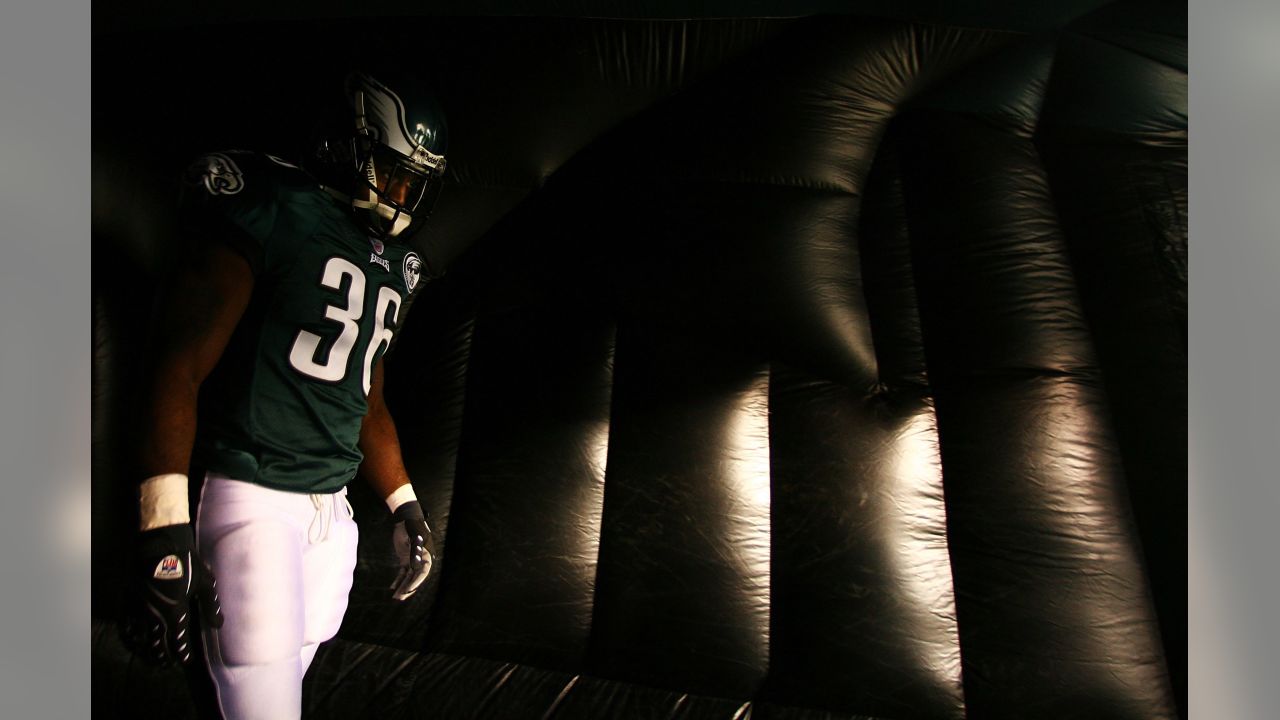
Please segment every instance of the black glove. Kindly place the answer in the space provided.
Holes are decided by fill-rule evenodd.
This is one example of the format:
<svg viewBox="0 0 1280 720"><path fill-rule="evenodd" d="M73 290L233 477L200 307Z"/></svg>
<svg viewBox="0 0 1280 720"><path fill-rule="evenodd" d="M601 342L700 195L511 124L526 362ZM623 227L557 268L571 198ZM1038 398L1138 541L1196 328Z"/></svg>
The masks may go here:
<svg viewBox="0 0 1280 720"><path fill-rule="evenodd" d="M416 500L402 503L392 514L397 522L393 535L393 543L400 570L391 587L393 591L393 599L402 601L413 595L429 574L433 563L435 551L430 529L420 503Z"/></svg>
<svg viewBox="0 0 1280 720"><path fill-rule="evenodd" d="M216 581L210 568L196 553L191 524L176 524L141 532L138 558L141 584L136 588L138 596L126 622L125 637L136 652L146 659L162 664L190 662L193 643L192 598L196 600L201 620L211 628L221 628L223 621L216 591Z"/></svg>

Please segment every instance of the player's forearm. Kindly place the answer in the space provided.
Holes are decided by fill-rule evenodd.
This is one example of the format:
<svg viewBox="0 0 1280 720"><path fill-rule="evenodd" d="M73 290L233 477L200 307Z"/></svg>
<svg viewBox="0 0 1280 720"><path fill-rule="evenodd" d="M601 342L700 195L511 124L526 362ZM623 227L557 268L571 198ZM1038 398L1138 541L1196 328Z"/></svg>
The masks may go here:
<svg viewBox="0 0 1280 720"><path fill-rule="evenodd" d="M359 445L365 457L360 472L380 498L385 498L410 481L404 466L397 432L393 421L384 406L380 406L371 408L362 425Z"/></svg>
<svg viewBox="0 0 1280 720"><path fill-rule="evenodd" d="M222 244L202 245L186 264L175 285L162 300L163 315L155 340L158 357L143 411L141 432L140 463L144 478L168 473L187 474L196 433L198 393L201 385L219 360L249 302L254 284L252 270L245 259Z"/></svg>
<svg viewBox="0 0 1280 720"><path fill-rule="evenodd" d="M142 478L171 473L187 474L196 432L198 384L188 375L174 368L158 372L145 407L141 429L140 466Z"/></svg>

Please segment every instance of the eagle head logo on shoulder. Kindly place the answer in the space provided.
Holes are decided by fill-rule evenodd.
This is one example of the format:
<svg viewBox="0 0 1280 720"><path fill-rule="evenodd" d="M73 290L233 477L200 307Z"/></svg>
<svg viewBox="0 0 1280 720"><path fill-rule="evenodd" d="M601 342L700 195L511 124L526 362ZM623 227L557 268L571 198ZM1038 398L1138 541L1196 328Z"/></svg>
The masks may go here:
<svg viewBox="0 0 1280 720"><path fill-rule="evenodd" d="M244 188L243 174L234 161L227 155L220 153L211 153L200 158L191 165L188 171L188 181L197 185L202 185L211 195L234 195Z"/></svg>

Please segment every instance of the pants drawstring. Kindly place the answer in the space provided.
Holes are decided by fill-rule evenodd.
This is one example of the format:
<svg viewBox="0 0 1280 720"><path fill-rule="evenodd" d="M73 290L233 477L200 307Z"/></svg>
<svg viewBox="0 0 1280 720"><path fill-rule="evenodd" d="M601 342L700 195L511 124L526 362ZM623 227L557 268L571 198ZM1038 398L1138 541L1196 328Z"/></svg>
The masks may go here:
<svg viewBox="0 0 1280 720"><path fill-rule="evenodd" d="M354 510L344 490L333 494L310 494L309 496L316 511L308 531L308 540L310 544L316 544L327 540L333 524L337 518L338 506L335 501L340 494L341 499L349 518L354 518Z"/></svg>

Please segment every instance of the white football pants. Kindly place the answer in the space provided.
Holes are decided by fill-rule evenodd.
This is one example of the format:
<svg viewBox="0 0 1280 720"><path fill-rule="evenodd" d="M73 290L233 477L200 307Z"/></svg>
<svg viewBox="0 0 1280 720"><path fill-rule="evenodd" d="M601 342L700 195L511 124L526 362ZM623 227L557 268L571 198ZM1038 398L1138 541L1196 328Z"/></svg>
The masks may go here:
<svg viewBox="0 0 1280 720"><path fill-rule="evenodd" d="M357 529L344 489L332 494L317 495L283 492L210 472L206 477L197 511L196 532L199 551L214 572L224 623L221 630L204 630L206 659L216 688L222 716L227 720L285 720L301 718L301 681L320 643L336 635L347 606L356 561Z"/></svg>

